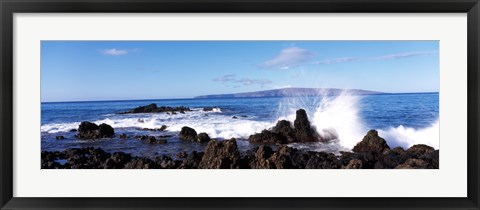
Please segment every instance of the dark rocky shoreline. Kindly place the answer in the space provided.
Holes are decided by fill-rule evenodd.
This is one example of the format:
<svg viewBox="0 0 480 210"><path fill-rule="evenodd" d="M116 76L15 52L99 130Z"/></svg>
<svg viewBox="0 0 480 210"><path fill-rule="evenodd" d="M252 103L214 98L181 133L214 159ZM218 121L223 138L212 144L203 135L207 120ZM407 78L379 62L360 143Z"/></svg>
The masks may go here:
<svg viewBox="0 0 480 210"><path fill-rule="evenodd" d="M44 150L41 154L41 169L439 169L439 151L427 145L415 145L406 150L399 147L390 149L384 140L380 138L375 130L370 130L362 141L357 144L351 152L343 152L339 155L324 152L304 151L289 147L285 145L277 145L275 151L271 146L261 145L242 154L238 151L236 139L220 141L210 140L206 146L204 152L179 153L176 157L185 157L180 159L163 155L152 158L138 157L133 157L129 154L122 152L107 153L100 148L73 148L62 151L49 152Z"/></svg>
<svg viewBox="0 0 480 210"><path fill-rule="evenodd" d="M181 152L174 157L163 155L149 158L143 157L135 157L130 154L119 152L109 153L99 148L88 147L84 148L72 148L61 151L41 151L41 169L48 169L439 169L439 151L427 145L415 145L405 150L400 147L391 149L383 138L379 137L377 131L371 129L358 144L349 152L340 152L340 154L299 150L285 145L290 143L325 142L331 140L319 135L311 125L304 110L300 109L296 113L296 118L292 126L289 121L281 120L273 127L251 135L248 140L259 146L241 153L238 148L236 139L219 141L211 138L205 133L197 133L193 128L183 127L178 136L181 140L199 143L206 146L203 151ZM78 134L74 135L79 139L88 139L111 138L116 136L114 130L110 125L104 124L99 125L89 122L82 122L77 130ZM136 139L143 140L151 144L167 144L166 136L135 136ZM141 111L159 111L165 109L149 105L147 110L144 106ZM163 131L168 127L164 125L154 131ZM119 134L120 139L129 138L124 134ZM63 136L57 136L57 140L61 140Z"/></svg>

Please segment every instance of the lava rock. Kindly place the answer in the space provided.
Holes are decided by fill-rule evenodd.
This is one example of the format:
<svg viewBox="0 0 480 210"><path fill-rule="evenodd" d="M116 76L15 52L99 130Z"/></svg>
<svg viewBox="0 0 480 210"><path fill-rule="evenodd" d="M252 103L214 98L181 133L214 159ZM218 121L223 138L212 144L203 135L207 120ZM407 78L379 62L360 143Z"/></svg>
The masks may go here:
<svg viewBox="0 0 480 210"><path fill-rule="evenodd" d="M83 121L79 126L78 130L78 134L74 136L80 139L92 139L107 138L111 138L115 136L114 131L114 130L110 125L103 123L99 126L94 123Z"/></svg>
<svg viewBox="0 0 480 210"><path fill-rule="evenodd" d="M199 165L202 160L203 156L204 156L204 152L200 152L192 151L183 161L179 167L181 169L195 169L199 168Z"/></svg>
<svg viewBox="0 0 480 210"><path fill-rule="evenodd" d="M202 158L199 164L199 168L208 169L227 169L238 168L240 158L240 154L238 150L236 141L233 137L231 140L219 141L210 141L205 149L205 153Z"/></svg>
<svg viewBox="0 0 480 210"><path fill-rule="evenodd" d="M183 158L187 157L187 152L183 151L178 153L177 152L176 157L181 158Z"/></svg>
<svg viewBox="0 0 480 210"><path fill-rule="evenodd" d="M360 169L362 168L362 164L363 164L361 160L357 159L354 159L350 160L348 164L346 166L342 166L343 169Z"/></svg>
<svg viewBox="0 0 480 210"><path fill-rule="evenodd" d="M210 141L211 140L208 134L203 132L201 134L200 132L197 136L197 141L201 143L206 143Z"/></svg>
<svg viewBox="0 0 480 210"><path fill-rule="evenodd" d="M109 138L114 137L115 133L114 134L114 130L110 125L103 123L101 124L100 124L98 129L99 135L102 138L107 138L107 137Z"/></svg>
<svg viewBox="0 0 480 210"><path fill-rule="evenodd" d="M189 127L185 126L184 128L183 126L179 134L179 138L183 140L189 140L193 141L197 140L197 132L193 129Z"/></svg>
<svg viewBox="0 0 480 210"><path fill-rule="evenodd" d="M296 111L296 118L294 122L295 133L296 141L299 142L313 142L318 140L318 136L317 136L315 131L312 129L306 113L304 109L300 109Z"/></svg>
<svg viewBox="0 0 480 210"><path fill-rule="evenodd" d="M295 142L295 135L296 137L295 131L292 127L290 122L286 120L279 120L276 125L272 128L272 132L275 133L279 134L283 136L282 139L287 139L285 140L289 143Z"/></svg>
<svg viewBox="0 0 480 210"><path fill-rule="evenodd" d="M390 149L390 147L389 147L384 139L378 136L378 132L375 130L370 130L364 137L362 141L358 143L357 144L352 150L353 151L359 153L365 153L369 152L382 153L385 151Z"/></svg>
<svg viewBox="0 0 480 210"><path fill-rule="evenodd" d="M178 111L178 112L182 112L191 111L191 109L187 107L182 106L176 107L167 107L165 106L159 107L154 103L144 106L140 106L131 110L125 112L121 112L117 114L126 114L145 113L153 113L168 112L170 113Z"/></svg>

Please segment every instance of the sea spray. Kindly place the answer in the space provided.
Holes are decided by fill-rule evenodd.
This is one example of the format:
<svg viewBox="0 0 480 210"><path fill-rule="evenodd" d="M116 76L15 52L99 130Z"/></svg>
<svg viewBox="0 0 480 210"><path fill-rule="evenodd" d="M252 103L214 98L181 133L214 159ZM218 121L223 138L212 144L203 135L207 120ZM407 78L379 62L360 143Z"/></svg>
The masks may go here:
<svg viewBox="0 0 480 210"><path fill-rule="evenodd" d="M340 94L335 96L323 95L321 100L313 116L312 123L323 138L328 139L338 139L340 144L341 145L347 148L353 148L362 138L365 134L367 129L365 127L360 116L359 111L361 106L360 103L361 96L351 94L345 91Z"/></svg>
<svg viewBox="0 0 480 210"><path fill-rule="evenodd" d="M425 144L434 147L435 149L439 149L439 120L433 123L428 127L420 129L416 129L408 127L405 127L401 125L397 127L391 127L387 129L379 129L379 135L386 139L390 147L395 147L399 146L403 148L408 148L416 144Z"/></svg>
<svg viewBox="0 0 480 210"><path fill-rule="evenodd" d="M323 139L334 140L338 143L338 150L347 150L353 148L353 146L361 140L366 131L363 125L359 112L360 106L359 102L361 98L357 95L352 94L347 91L344 91L339 94L334 94L327 91L318 91L316 96L309 96L284 98L279 104L279 119L285 119L292 122L295 118L295 111L299 109L305 109L313 126Z"/></svg>

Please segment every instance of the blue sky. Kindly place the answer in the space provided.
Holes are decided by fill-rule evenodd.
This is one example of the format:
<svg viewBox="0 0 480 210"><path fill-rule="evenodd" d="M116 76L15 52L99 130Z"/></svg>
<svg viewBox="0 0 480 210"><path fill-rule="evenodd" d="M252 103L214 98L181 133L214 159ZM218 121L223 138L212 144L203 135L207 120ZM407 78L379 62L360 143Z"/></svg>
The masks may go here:
<svg viewBox="0 0 480 210"><path fill-rule="evenodd" d="M402 92L437 92L439 88L439 70L438 41L41 41L41 97L43 102L54 101L78 101L180 98L188 98L200 95L255 91L291 87L334 88L352 88L397 93Z"/></svg>

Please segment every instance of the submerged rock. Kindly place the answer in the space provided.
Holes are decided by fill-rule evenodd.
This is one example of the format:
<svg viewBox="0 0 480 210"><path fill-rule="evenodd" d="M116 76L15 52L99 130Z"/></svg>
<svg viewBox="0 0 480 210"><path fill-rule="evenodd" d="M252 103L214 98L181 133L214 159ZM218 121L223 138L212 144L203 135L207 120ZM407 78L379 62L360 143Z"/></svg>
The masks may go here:
<svg viewBox="0 0 480 210"><path fill-rule="evenodd" d="M61 140L65 139L65 137L60 135L61 136L55 136L56 141L57 140Z"/></svg>

